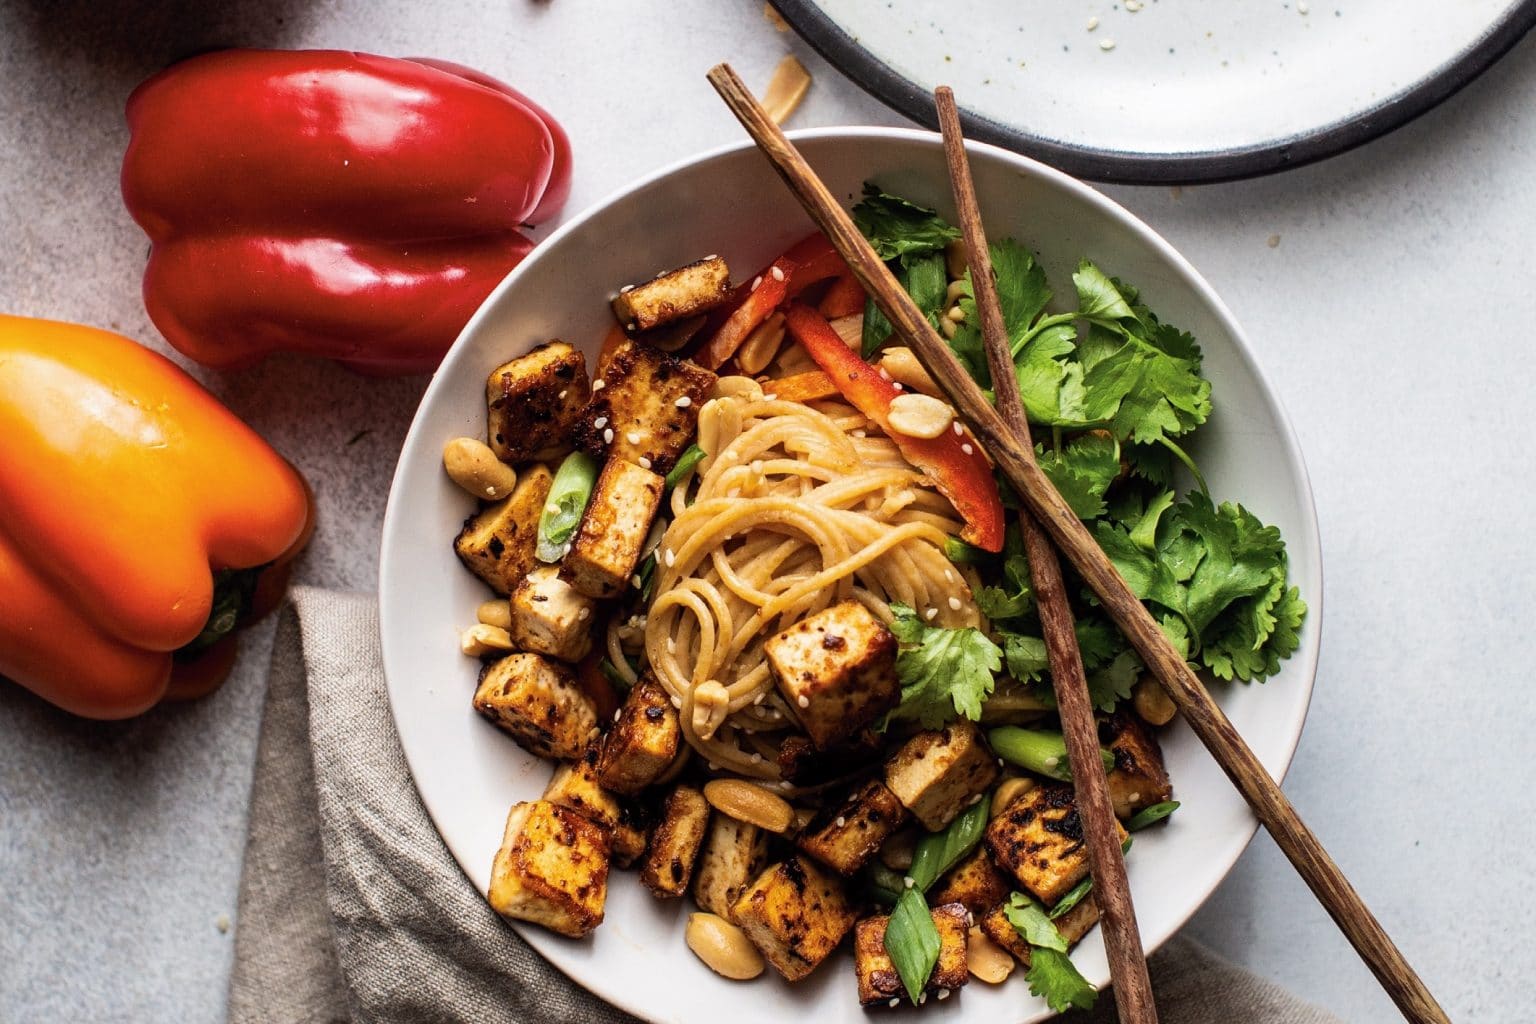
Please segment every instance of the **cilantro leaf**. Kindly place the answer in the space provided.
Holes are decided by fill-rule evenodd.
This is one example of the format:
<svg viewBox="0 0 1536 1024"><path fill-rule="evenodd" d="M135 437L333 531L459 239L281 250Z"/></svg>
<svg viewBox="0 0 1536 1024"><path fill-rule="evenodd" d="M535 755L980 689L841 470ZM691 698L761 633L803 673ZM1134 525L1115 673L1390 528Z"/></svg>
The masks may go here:
<svg viewBox="0 0 1536 1024"><path fill-rule="evenodd" d="M949 224L934 211L882 191L872 183L865 182L864 197L852 210L853 221L883 261L935 252L961 236L959 229Z"/></svg>
<svg viewBox="0 0 1536 1024"><path fill-rule="evenodd" d="M1119 701L1129 699L1133 688L1142 675L1143 665L1135 651L1128 649L1119 654L1106 665L1097 670L1087 674L1087 682L1091 700L1098 711L1113 712Z"/></svg>
<svg viewBox="0 0 1536 1024"><path fill-rule="evenodd" d="M1106 509L1104 495L1120 474L1119 442L1105 432L1095 431L1078 436L1059 448L1049 450L1037 445L1037 461L1041 469L1080 519L1090 520L1103 515Z"/></svg>
<svg viewBox="0 0 1536 1024"><path fill-rule="evenodd" d="M1097 1000L1097 991L1081 975L1066 953L1050 949L1036 949L1031 951L1031 965L1025 976L1032 994L1044 998L1053 1011L1060 1012L1071 1008L1091 1009Z"/></svg>
<svg viewBox="0 0 1536 1024"><path fill-rule="evenodd" d="M1134 318L1135 314L1115 283L1089 260L1082 260L1072 277L1078 294L1079 314L1085 319L1107 322Z"/></svg>
<svg viewBox="0 0 1536 1024"><path fill-rule="evenodd" d="M1034 949L1048 949L1066 953L1068 944L1048 915L1046 911L1040 904L1018 892L1012 892L1003 909L1004 915L1022 939Z"/></svg>
<svg viewBox="0 0 1536 1024"><path fill-rule="evenodd" d="M1076 350L1074 328L1069 324L1059 324L1041 331L1031 338L1015 356L1016 377L1027 416L1031 422L1045 425L1074 427L1092 424L1092 418L1087 410L1087 396L1082 365L1070 358Z"/></svg>
<svg viewBox="0 0 1536 1024"><path fill-rule="evenodd" d="M1013 678L1022 682L1037 682L1049 668L1047 647L1042 637L1000 630L1008 673Z"/></svg>
<svg viewBox="0 0 1536 1024"><path fill-rule="evenodd" d="M1078 618L1075 624L1075 631L1085 670L1091 671L1107 663L1127 645L1114 625L1101 617L1084 615Z"/></svg>
<svg viewBox="0 0 1536 1024"><path fill-rule="evenodd" d="M894 617L889 629L903 647L897 655L896 671L902 685L901 702L890 718L916 720L925 728L937 728L960 715L974 721L980 719L982 703L991 693L1002 664L1002 650L976 628L949 629L925 625L912 608L898 603L890 605Z"/></svg>

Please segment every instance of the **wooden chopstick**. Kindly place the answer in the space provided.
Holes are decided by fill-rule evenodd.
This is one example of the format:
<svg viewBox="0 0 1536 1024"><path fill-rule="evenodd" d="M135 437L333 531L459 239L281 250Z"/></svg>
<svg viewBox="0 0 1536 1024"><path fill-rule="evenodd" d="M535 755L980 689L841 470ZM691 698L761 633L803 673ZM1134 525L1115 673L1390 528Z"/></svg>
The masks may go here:
<svg viewBox="0 0 1536 1024"><path fill-rule="evenodd" d="M1032 514L1024 510L1019 519L1070 764L1080 767L1072 772L1076 802L1083 825L1119 1018L1123 1024L1156 1024L1158 1018L1106 777L1098 768L1099 746L1097 726L1060 564L1052 544ZM1020 392L954 96L950 88L942 85L934 93L959 223L962 229L998 412L1010 430L1014 449L1033 462L1034 447Z"/></svg>
<svg viewBox="0 0 1536 1024"><path fill-rule="evenodd" d="M994 458L999 469L1094 593L1177 705L1192 730L1206 746L1408 1021L1450 1024L1449 1018L1237 731L1045 475L1012 444L1011 431L857 229L847 213L726 63L710 69L708 79L892 324L896 334L911 348Z"/></svg>

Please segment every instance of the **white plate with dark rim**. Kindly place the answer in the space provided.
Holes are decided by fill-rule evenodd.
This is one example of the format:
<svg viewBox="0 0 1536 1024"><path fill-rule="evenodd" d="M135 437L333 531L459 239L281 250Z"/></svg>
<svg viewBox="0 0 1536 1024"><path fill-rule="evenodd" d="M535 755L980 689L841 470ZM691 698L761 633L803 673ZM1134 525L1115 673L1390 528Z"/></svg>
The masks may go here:
<svg viewBox="0 0 1536 1024"><path fill-rule="evenodd" d="M1536 0L1085 0L1075 3L980 0L954 6L902 0L770 0L806 41L865 90L919 123L936 128L932 92L939 83L954 86L968 137L1005 146L1091 180L1146 184L1216 181L1271 173L1332 156L1393 130L1437 105L1478 76L1536 25Z"/></svg>
<svg viewBox="0 0 1536 1024"><path fill-rule="evenodd" d="M678 163L626 188L559 229L493 292L462 333L429 387L407 437L390 495L383 533L380 590L383 654L392 711L415 783L444 841L472 883L484 892L510 805L539 796L551 770L478 717L469 706L479 665L458 652L458 637L488 593L455 559L450 543L474 504L441 470L440 453L447 439L484 432L483 379L494 366L554 336L584 347L591 358L611 320L605 299L617 287L714 251L724 255L738 275L761 265L811 228L793 198L750 143L740 143ZM1204 279L1152 230L1096 191L1032 160L986 145L971 146L980 204L993 237L1014 236L1039 253L1054 285L1070 287L1070 272L1081 255L1135 285L1160 317L1193 332L1203 346L1216 409L1193 448L1217 498L1238 500L1284 531L1292 576L1310 608L1298 653L1266 685L1220 685L1217 699L1277 779L1289 767L1305 718L1318 656L1322 606L1320 548L1311 492L1296 438L1241 329ZM711 973L683 944L688 901L657 902L626 872L613 872L604 924L587 940L572 941L532 926L513 925L538 951L581 985L640 1017L681 1024L782 1024L789 1013L827 1022L862 1022L849 956L843 952L793 987L770 972L751 983L729 982ZM1220 883L1257 829L1249 810L1187 729L1177 725L1163 734L1169 769L1183 807L1167 826L1140 835L1128 863L1145 942L1153 950L1176 931ZM929 133L901 129L831 128L792 134L834 193L853 201L866 179L953 216L940 141ZM1051 1015L1017 976L998 989L973 982L956 998L922 1008L934 1020L1038 1021ZM1097 985L1109 979L1097 930L1073 954L1083 973Z"/></svg>

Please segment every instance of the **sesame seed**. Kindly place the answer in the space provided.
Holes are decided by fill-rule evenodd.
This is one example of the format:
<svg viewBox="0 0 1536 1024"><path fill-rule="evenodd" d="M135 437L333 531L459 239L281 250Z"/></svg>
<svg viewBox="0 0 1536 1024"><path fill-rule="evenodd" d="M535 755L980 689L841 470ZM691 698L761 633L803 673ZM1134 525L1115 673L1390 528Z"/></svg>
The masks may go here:
<svg viewBox="0 0 1536 1024"><path fill-rule="evenodd" d="M904 385L899 382L893 383L893 389L899 392L904 391Z"/></svg>
<svg viewBox="0 0 1536 1024"><path fill-rule="evenodd" d="M957 436L963 436L964 432L962 425L957 419L952 424L952 429Z"/></svg>
<svg viewBox="0 0 1536 1024"><path fill-rule="evenodd" d="M854 438L861 439L865 438L867 435L865 430L861 429L856 429L850 433Z"/></svg>
<svg viewBox="0 0 1536 1024"><path fill-rule="evenodd" d="M547 503L544 511L550 514L554 514L559 512L559 507L553 503Z"/></svg>
<svg viewBox="0 0 1536 1024"><path fill-rule="evenodd" d="M1045 767L1050 768L1054 768L1058 766L1060 759L1056 756L1048 756L1042 762Z"/></svg>
<svg viewBox="0 0 1536 1024"><path fill-rule="evenodd" d="M562 390L558 393L557 400L565 400L568 394L568 389Z"/></svg>
<svg viewBox="0 0 1536 1024"><path fill-rule="evenodd" d="M925 1004L929 994L925 991L920 994L918 1001L918 1005L920 1006Z"/></svg>
<svg viewBox="0 0 1536 1024"><path fill-rule="evenodd" d="M636 287L633 285L626 285L620 288L620 294L625 294L633 290Z"/></svg>
<svg viewBox="0 0 1536 1024"><path fill-rule="evenodd" d="M888 1001L888 1006L892 1008L898 1007L900 1004L900 997L893 997Z"/></svg>
<svg viewBox="0 0 1536 1024"><path fill-rule="evenodd" d="M764 395L764 401L769 402L776 401L779 396L775 393L769 393Z"/></svg>
<svg viewBox="0 0 1536 1024"><path fill-rule="evenodd" d="M751 471L756 474L762 474L764 470L764 465L762 459L756 459L750 465Z"/></svg>
<svg viewBox="0 0 1536 1024"><path fill-rule="evenodd" d="M948 988L941 988L938 990L937 999L941 1001L947 999L950 995L952 991Z"/></svg>
<svg viewBox="0 0 1536 1024"><path fill-rule="evenodd" d="M594 381L590 389L595 392L603 389L607 385L604 379L599 378Z"/></svg>
<svg viewBox="0 0 1536 1024"><path fill-rule="evenodd" d="M964 454L971 455L974 453L974 447L968 442L962 444L961 448Z"/></svg>
<svg viewBox="0 0 1536 1024"><path fill-rule="evenodd" d="M1141 795L1138 791L1130 795L1129 800L1130 803L1135 804L1141 800Z"/></svg>
<svg viewBox="0 0 1536 1024"><path fill-rule="evenodd" d="M639 575L637 574L631 576L630 581L632 587L636 589L641 589L642 585L642 581Z"/></svg>
<svg viewBox="0 0 1536 1024"><path fill-rule="evenodd" d="M691 397L685 395L677 399L675 403L675 407L680 408L688 408L692 403Z"/></svg>
<svg viewBox="0 0 1536 1024"><path fill-rule="evenodd" d="M785 277L783 270L776 265L770 268L770 273L775 281L783 281Z"/></svg>
<svg viewBox="0 0 1536 1024"><path fill-rule="evenodd" d="M496 495L496 488L493 486L487 486L484 490L487 495L494 498Z"/></svg>
<svg viewBox="0 0 1536 1024"><path fill-rule="evenodd" d="M603 435L604 444L612 444L614 437L614 431L610 428L604 430Z"/></svg>
<svg viewBox="0 0 1536 1024"><path fill-rule="evenodd" d="M639 444L642 436L639 432L631 431L626 434L626 438L630 444Z"/></svg>
<svg viewBox="0 0 1536 1024"><path fill-rule="evenodd" d="M909 889L915 887L915 880L910 876L903 876L903 883L904 887Z"/></svg>
<svg viewBox="0 0 1536 1024"><path fill-rule="evenodd" d="M999 757L995 759L1000 767L1005 767L1005 762L1003 758Z"/></svg>
<svg viewBox="0 0 1536 1024"><path fill-rule="evenodd" d="M948 598L948 604L951 610L958 611L961 609L962 604L958 597L952 596Z"/></svg>
<svg viewBox="0 0 1536 1024"><path fill-rule="evenodd" d="M797 698L797 705L802 708L808 708L810 703L809 697L802 695Z"/></svg>
<svg viewBox="0 0 1536 1024"><path fill-rule="evenodd" d="M938 609L935 607L931 607L925 611L925 618L931 622L938 614Z"/></svg>
<svg viewBox="0 0 1536 1024"><path fill-rule="evenodd" d="M1100 25L1100 19L1096 16L1090 16L1087 20L1086 29L1090 32L1094 31Z"/></svg>
<svg viewBox="0 0 1536 1024"><path fill-rule="evenodd" d="M840 815L836 818L835 823L836 827L841 828L846 826L846 816Z"/></svg>
<svg viewBox="0 0 1536 1024"><path fill-rule="evenodd" d="M750 757L750 762L754 764L760 763L763 759L761 753L753 752Z"/></svg>
<svg viewBox="0 0 1536 1024"><path fill-rule="evenodd" d="M675 564L675 553L670 549L666 549L664 552L664 563L669 568Z"/></svg>
<svg viewBox="0 0 1536 1024"><path fill-rule="evenodd" d="M755 292L761 284L762 280L762 276L754 278L749 290Z"/></svg>
<svg viewBox="0 0 1536 1024"><path fill-rule="evenodd" d="M613 716L613 720L616 722L620 720L622 713L622 708L616 709Z"/></svg>
<svg viewBox="0 0 1536 1024"><path fill-rule="evenodd" d="M648 457L642 456L637 459L639 466L643 469L650 470L652 467L652 462Z"/></svg>
<svg viewBox="0 0 1536 1024"><path fill-rule="evenodd" d="M596 418L593 422L594 429L602 429L608 425L608 418L604 416Z"/></svg>
<svg viewBox="0 0 1536 1024"><path fill-rule="evenodd" d="M1106 38L1101 40L1099 44L1101 51L1107 52L1112 51L1115 47L1115 42L1111 39Z"/></svg>
<svg viewBox="0 0 1536 1024"><path fill-rule="evenodd" d="M711 761L707 763L707 767L710 772L715 772L719 770L719 766L715 762Z"/></svg>
<svg viewBox="0 0 1536 1024"><path fill-rule="evenodd" d="M676 642L674 638L668 637L666 643L666 649L669 654L675 654L677 647Z"/></svg>
<svg viewBox="0 0 1536 1024"><path fill-rule="evenodd" d="M947 582L953 582L955 578L955 575L952 569L946 568L944 571L944 577Z"/></svg>
<svg viewBox="0 0 1536 1024"><path fill-rule="evenodd" d="M1124 6L1126 10L1131 13L1136 13L1143 9L1143 0L1124 0Z"/></svg>
<svg viewBox="0 0 1536 1024"><path fill-rule="evenodd" d="M591 617L591 608L583 607L578 610L578 620L584 621Z"/></svg>
<svg viewBox="0 0 1536 1024"><path fill-rule="evenodd" d="M759 693L754 697L753 704L756 705L761 705L766 697L766 693L765 692Z"/></svg>
<svg viewBox="0 0 1536 1024"><path fill-rule="evenodd" d="M980 801L982 794L978 793L972 796L968 802L968 807L976 804Z"/></svg>

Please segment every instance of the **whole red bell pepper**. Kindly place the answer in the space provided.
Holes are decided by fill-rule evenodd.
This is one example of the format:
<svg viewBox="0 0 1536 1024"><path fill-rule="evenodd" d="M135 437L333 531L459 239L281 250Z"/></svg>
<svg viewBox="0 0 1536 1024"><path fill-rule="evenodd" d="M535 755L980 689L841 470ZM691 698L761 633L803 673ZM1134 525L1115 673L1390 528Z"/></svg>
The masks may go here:
<svg viewBox="0 0 1536 1024"><path fill-rule="evenodd" d="M220 683L234 661L236 628L274 607L283 592L290 563L307 541L313 521L309 491L296 470L174 363L120 336L90 327L0 315L0 620L0 673L67 710L93 718L121 718L140 713L164 698L195 696Z"/></svg>
<svg viewBox="0 0 1536 1024"><path fill-rule="evenodd" d="M510 87L471 69L429 59L399 59L351 52L227 50L190 58L154 76L136 88L126 107L131 136L121 175L125 205L154 243L143 283L147 309L158 328L177 349L201 363L222 368L246 366L277 350L318 354L368 374L420 373L434 368L477 306L534 244L519 229L556 215L570 192L570 145L553 118Z"/></svg>

